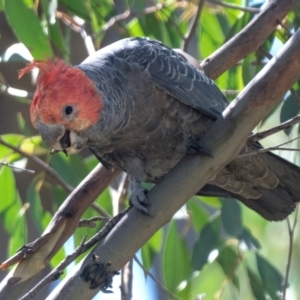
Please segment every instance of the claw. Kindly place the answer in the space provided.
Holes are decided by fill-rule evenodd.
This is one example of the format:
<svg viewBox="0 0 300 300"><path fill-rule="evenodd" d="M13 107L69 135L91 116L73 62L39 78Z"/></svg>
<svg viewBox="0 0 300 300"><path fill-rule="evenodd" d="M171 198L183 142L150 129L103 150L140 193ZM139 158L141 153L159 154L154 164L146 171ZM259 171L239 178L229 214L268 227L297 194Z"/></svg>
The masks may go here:
<svg viewBox="0 0 300 300"><path fill-rule="evenodd" d="M131 206L135 208L141 212L151 217L153 217L153 216L146 207L146 206L150 206L150 204L144 192L144 191L139 189L132 192L132 194L130 198L130 202Z"/></svg>
<svg viewBox="0 0 300 300"><path fill-rule="evenodd" d="M153 217L153 216L148 210L146 207L146 206L150 206L150 204L147 198L146 194L139 181L133 180L131 183L131 188L132 192L130 198L130 205L138 210L143 213L151 217Z"/></svg>

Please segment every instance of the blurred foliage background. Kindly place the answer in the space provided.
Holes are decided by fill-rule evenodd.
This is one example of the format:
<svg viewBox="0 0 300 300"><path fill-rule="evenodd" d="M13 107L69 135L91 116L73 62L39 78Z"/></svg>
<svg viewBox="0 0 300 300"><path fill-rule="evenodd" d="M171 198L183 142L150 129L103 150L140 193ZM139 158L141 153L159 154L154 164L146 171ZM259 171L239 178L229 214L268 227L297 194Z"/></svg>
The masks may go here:
<svg viewBox="0 0 300 300"><path fill-rule="evenodd" d="M165 0L1 0L0 5L0 30L1 36L0 51L0 164L0 233L1 241L0 258L2 262L21 246L33 240L41 234L57 209L68 195L71 187L76 187L98 162L87 150L67 158L62 154L50 155L49 150L31 126L28 113L30 100L34 90L35 72L18 81L18 70L33 59L41 59L58 56L73 64L79 63L92 52L119 39L131 36L146 36L157 39L174 48L183 48L199 60L206 58L248 24L260 11L267 1L253 0L229 0L222 2L211 0L205 2L197 19L197 25L188 43L184 41L197 12L199 0ZM235 200L224 200L217 198L194 197L178 212L170 223L155 234L141 250L138 256L143 264L148 299L172 299L171 293L182 299L242 299L247 300L280 299L290 250L293 254L290 262L289 283L286 299L300 299L300 255L300 234L297 222L293 228L297 212L290 216L287 221L270 223ZM300 10L299 5L269 37L259 51L250 55L227 71L215 81L229 100L233 99L264 66L270 57L275 54L300 25ZM291 93L287 93L285 97L261 123L256 130L264 130L297 115L299 110L299 82ZM67 244L51 261L51 267L57 265L81 240L84 234L91 236L102 227L101 222L96 229L78 229L73 237ZM299 126L295 125L289 130L280 132L262 141L263 146L274 146L299 135ZM112 193L109 189L95 201L104 210L112 216L116 211ZM62 185L53 178L38 164L32 160L36 156L43 160L60 175L66 184ZM296 164L300 164L299 152L276 152ZM88 218L98 214L94 208L89 208L83 217ZM145 272L150 271L162 284L155 284ZM298 148L299 140L295 140L288 146ZM19 149L21 153L14 151L13 147ZM134 294L137 300L142 296Z"/></svg>

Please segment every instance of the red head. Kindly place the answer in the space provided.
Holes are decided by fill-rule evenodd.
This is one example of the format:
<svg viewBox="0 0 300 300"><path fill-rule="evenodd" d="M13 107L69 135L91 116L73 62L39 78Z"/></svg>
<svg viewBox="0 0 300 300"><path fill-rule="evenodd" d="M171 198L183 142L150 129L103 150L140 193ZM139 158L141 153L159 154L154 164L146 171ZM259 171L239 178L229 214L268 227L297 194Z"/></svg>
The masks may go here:
<svg viewBox="0 0 300 300"><path fill-rule="evenodd" d="M37 81L36 91L30 109L31 120L33 125L38 128L43 138L50 146L54 146L61 134L65 135L65 131L78 132L85 129L98 122L100 116L100 112L103 106L103 101L93 81L85 75L84 71L66 64L63 60L57 59L44 61L37 60L31 63L20 71L19 78L34 68L38 68L41 72ZM60 125L60 135L56 132L50 140L49 136L49 127L58 128ZM41 128L47 128L47 136L43 136ZM54 135L56 140L54 142Z"/></svg>
<svg viewBox="0 0 300 300"><path fill-rule="evenodd" d="M103 105L102 99L96 88L94 82L86 76L84 72L67 64L63 60L57 59L44 61L38 60L31 63L21 70L20 69L19 78L34 68L39 68L40 74L37 83L35 95L30 107L31 121L35 127L38 119L45 124L63 124L71 130L82 130L97 122L99 118L99 113Z"/></svg>

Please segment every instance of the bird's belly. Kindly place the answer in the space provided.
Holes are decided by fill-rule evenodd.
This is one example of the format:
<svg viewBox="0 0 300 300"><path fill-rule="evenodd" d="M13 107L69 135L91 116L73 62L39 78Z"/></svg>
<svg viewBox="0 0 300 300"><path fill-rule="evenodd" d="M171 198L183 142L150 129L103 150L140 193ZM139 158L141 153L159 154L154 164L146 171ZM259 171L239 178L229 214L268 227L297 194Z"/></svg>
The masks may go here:
<svg viewBox="0 0 300 300"><path fill-rule="evenodd" d="M151 182L157 182L169 172L180 160L183 156L184 155L174 155L174 156L170 158L170 157L166 158L166 157L159 158L147 159L144 164L144 171L147 176L147 177L146 181Z"/></svg>
<svg viewBox="0 0 300 300"><path fill-rule="evenodd" d="M143 139L140 143L128 148L122 147L117 150L114 155L117 165L118 165L125 170L127 169L127 164L130 163L132 158L137 158L141 161L143 168L144 173L146 177L145 180L151 182L157 182L165 175L183 158L186 153L186 149L183 136L179 135L171 139L167 138L160 138L160 140L156 139L154 140L152 139L148 142Z"/></svg>

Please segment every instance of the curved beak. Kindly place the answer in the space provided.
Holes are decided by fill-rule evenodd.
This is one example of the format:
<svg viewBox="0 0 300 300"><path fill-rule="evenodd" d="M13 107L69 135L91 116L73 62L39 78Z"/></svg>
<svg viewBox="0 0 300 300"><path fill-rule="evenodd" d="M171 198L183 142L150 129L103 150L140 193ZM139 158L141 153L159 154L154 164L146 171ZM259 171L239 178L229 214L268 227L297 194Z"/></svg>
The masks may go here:
<svg viewBox="0 0 300 300"><path fill-rule="evenodd" d="M48 124L46 125L38 121L37 124L37 128L41 136L45 143L55 150L59 151L63 151L66 155L76 153L80 151L86 144L87 139L84 138L78 135L76 132L68 130L65 126L56 124Z"/></svg>
<svg viewBox="0 0 300 300"><path fill-rule="evenodd" d="M71 147L70 131L69 130L65 130L65 131L64 135L60 138L59 142L62 149L64 150L70 147Z"/></svg>
<svg viewBox="0 0 300 300"><path fill-rule="evenodd" d="M37 128L44 142L52 148L56 150L63 150L60 140L65 134L66 130L64 126L55 124L47 124L47 125L39 121L37 123Z"/></svg>

